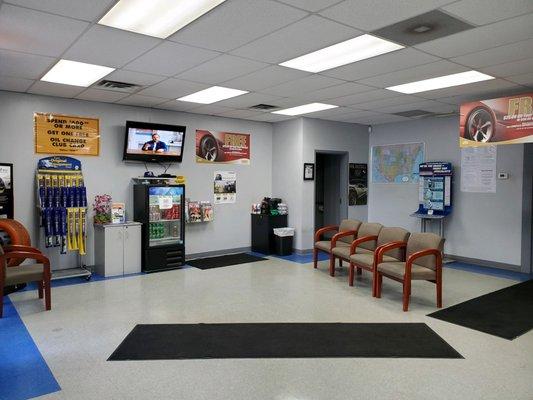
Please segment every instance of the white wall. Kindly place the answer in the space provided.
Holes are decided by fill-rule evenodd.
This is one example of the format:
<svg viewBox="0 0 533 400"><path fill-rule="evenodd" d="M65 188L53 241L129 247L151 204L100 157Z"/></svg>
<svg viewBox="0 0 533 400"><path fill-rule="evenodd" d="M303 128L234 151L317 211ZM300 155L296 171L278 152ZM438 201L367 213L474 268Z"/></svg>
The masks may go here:
<svg viewBox="0 0 533 400"><path fill-rule="evenodd" d="M289 225L296 228L295 248L299 250L309 250L313 247L314 224L314 181L303 181L303 163L315 163L315 151L325 151L348 152L349 156L349 162L358 163L368 163L368 132L366 126L308 118L301 118L296 120L274 124L273 156L273 195L283 197L289 205ZM367 221L367 206L349 206L348 211L348 217Z"/></svg>
<svg viewBox="0 0 533 400"><path fill-rule="evenodd" d="M414 142L425 142L425 161L451 161L454 168L454 178L452 188L453 210L451 215L445 219L445 252L453 255L508 264L519 267L521 260L522 177L523 169L523 145L499 146L497 156L497 171L510 173L510 180L497 180L497 193L465 193L460 191L460 150L458 144L458 117L448 117L379 125L375 126L370 136L370 146ZM400 184L369 184L369 220L391 226L400 226L412 231L419 231L419 220L408 216L418 208L418 185Z"/></svg>
<svg viewBox="0 0 533 400"><path fill-rule="evenodd" d="M237 203L215 206L215 222L186 226L186 250L189 254L250 246L250 212L252 203L260 201L262 197L271 195L272 175L272 124L186 113L33 95L0 91L0 162L14 163L15 199L15 218L21 221L32 234L35 242L37 227L35 192L35 171L37 160L47 155L34 152L33 112L46 112L88 116L100 118L100 157L77 157L82 161L89 202L91 205L95 194L109 193L117 201L127 202L127 217L132 218L132 189L131 178L141 176L145 170L143 163L126 163L122 161L125 120L179 124L187 127L183 162L172 167L168 172L187 177L186 196L194 200L213 200L213 170L237 171ZM195 129L220 130L251 133L251 166L221 164L217 166L195 163ZM89 223L87 265L93 265L93 228ZM162 168L155 164L148 167L156 173L162 173ZM66 257L61 257L61 264L65 263ZM89 215L92 220L92 210Z"/></svg>

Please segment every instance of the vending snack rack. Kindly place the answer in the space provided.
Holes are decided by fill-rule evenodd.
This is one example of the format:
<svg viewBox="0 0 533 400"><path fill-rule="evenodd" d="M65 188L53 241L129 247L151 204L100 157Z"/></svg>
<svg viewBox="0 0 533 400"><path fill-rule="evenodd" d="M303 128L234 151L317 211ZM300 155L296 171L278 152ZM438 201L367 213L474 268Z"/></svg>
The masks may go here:
<svg viewBox="0 0 533 400"><path fill-rule="evenodd" d="M52 279L59 279L75 277L84 277L89 280L92 274L82 261L86 253L87 241L87 196L80 161L70 157L58 156L39 159L36 173L37 191L37 206L39 210L40 228L38 233L44 232L44 244L46 248L58 248L59 254L64 255L70 252L77 252L77 267L64 269L57 269L52 271Z"/></svg>

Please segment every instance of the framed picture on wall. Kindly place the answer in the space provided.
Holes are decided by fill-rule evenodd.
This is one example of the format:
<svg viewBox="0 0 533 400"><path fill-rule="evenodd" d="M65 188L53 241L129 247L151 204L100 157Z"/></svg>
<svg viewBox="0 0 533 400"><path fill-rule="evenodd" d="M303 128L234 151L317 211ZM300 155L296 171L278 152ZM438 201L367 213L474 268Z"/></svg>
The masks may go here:
<svg viewBox="0 0 533 400"><path fill-rule="evenodd" d="M304 163L304 180L314 180L314 173L315 167L314 163Z"/></svg>

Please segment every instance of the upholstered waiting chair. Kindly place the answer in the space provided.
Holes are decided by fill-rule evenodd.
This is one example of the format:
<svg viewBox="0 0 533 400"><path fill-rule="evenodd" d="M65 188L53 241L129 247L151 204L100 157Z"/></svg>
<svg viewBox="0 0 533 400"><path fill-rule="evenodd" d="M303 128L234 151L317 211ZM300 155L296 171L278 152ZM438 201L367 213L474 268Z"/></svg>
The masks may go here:
<svg viewBox="0 0 533 400"><path fill-rule="evenodd" d="M411 290L411 280L424 280L432 282L436 284L437 307L442 308L442 252L445 239L433 233L413 233L409 238L407 243L395 243L381 247L376 256L377 275L376 284L376 297L381 297L382 277L385 276L403 284L403 310L407 312ZM406 248L406 262L397 261L391 262L384 259L385 253L395 249L401 249Z"/></svg>
<svg viewBox="0 0 533 400"><path fill-rule="evenodd" d="M50 283L51 279L50 264L48 258L42 254L39 250L26 246L17 245L15 246L0 246L0 318L2 317L3 311L3 295L4 287L23 283L38 282L38 290L39 298L43 298L43 288L45 296L45 306L46 310L51 310L51 296ZM31 259L39 262L35 264L8 266L8 262L13 259Z"/></svg>
<svg viewBox="0 0 533 400"><path fill-rule="evenodd" d="M313 254L314 268L317 268L318 251L322 251L330 254L330 273L333 277L332 269L334 269L331 264L334 263L334 259L331 253L333 247L338 246L349 248L352 241L357 232L358 229L362 221L346 219L341 222L340 226L330 226L319 229L315 233ZM322 235L327 232L337 232L332 238L331 240L322 240Z"/></svg>
<svg viewBox="0 0 533 400"><path fill-rule="evenodd" d="M356 251L356 247L361 245L366 242L374 241L375 236L369 236L358 241L356 240L352 246L350 258L349 281L349 285L353 287L354 281L354 271L356 268L359 275L363 269L372 272L372 295L376 296L376 271L375 264L378 251L382 246L393 243L405 243L409 237L410 233L405 229L397 227L383 227L379 232L377 237L376 250L373 252L360 251ZM393 248L383 253L382 260L386 262L404 261L404 250L399 248Z"/></svg>
<svg viewBox="0 0 533 400"><path fill-rule="evenodd" d="M349 247L342 246L338 246L337 243L332 243L332 253L330 263L330 272L331 276L334 276L334 258L339 258L339 265L342 266L342 260L350 262L350 256L355 253L366 253L373 254L373 252L376 247L376 243L378 235L383 226L378 223L362 223L359 228L353 242L351 242Z"/></svg>

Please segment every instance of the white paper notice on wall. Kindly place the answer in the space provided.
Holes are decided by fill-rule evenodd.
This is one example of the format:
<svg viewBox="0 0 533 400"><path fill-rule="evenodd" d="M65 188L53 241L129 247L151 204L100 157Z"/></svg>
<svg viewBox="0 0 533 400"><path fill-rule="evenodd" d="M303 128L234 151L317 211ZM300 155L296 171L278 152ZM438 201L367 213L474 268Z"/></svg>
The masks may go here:
<svg viewBox="0 0 533 400"><path fill-rule="evenodd" d="M464 148L461 148L461 192L492 193L496 193L496 171L497 147L493 145L488 146Z"/></svg>

